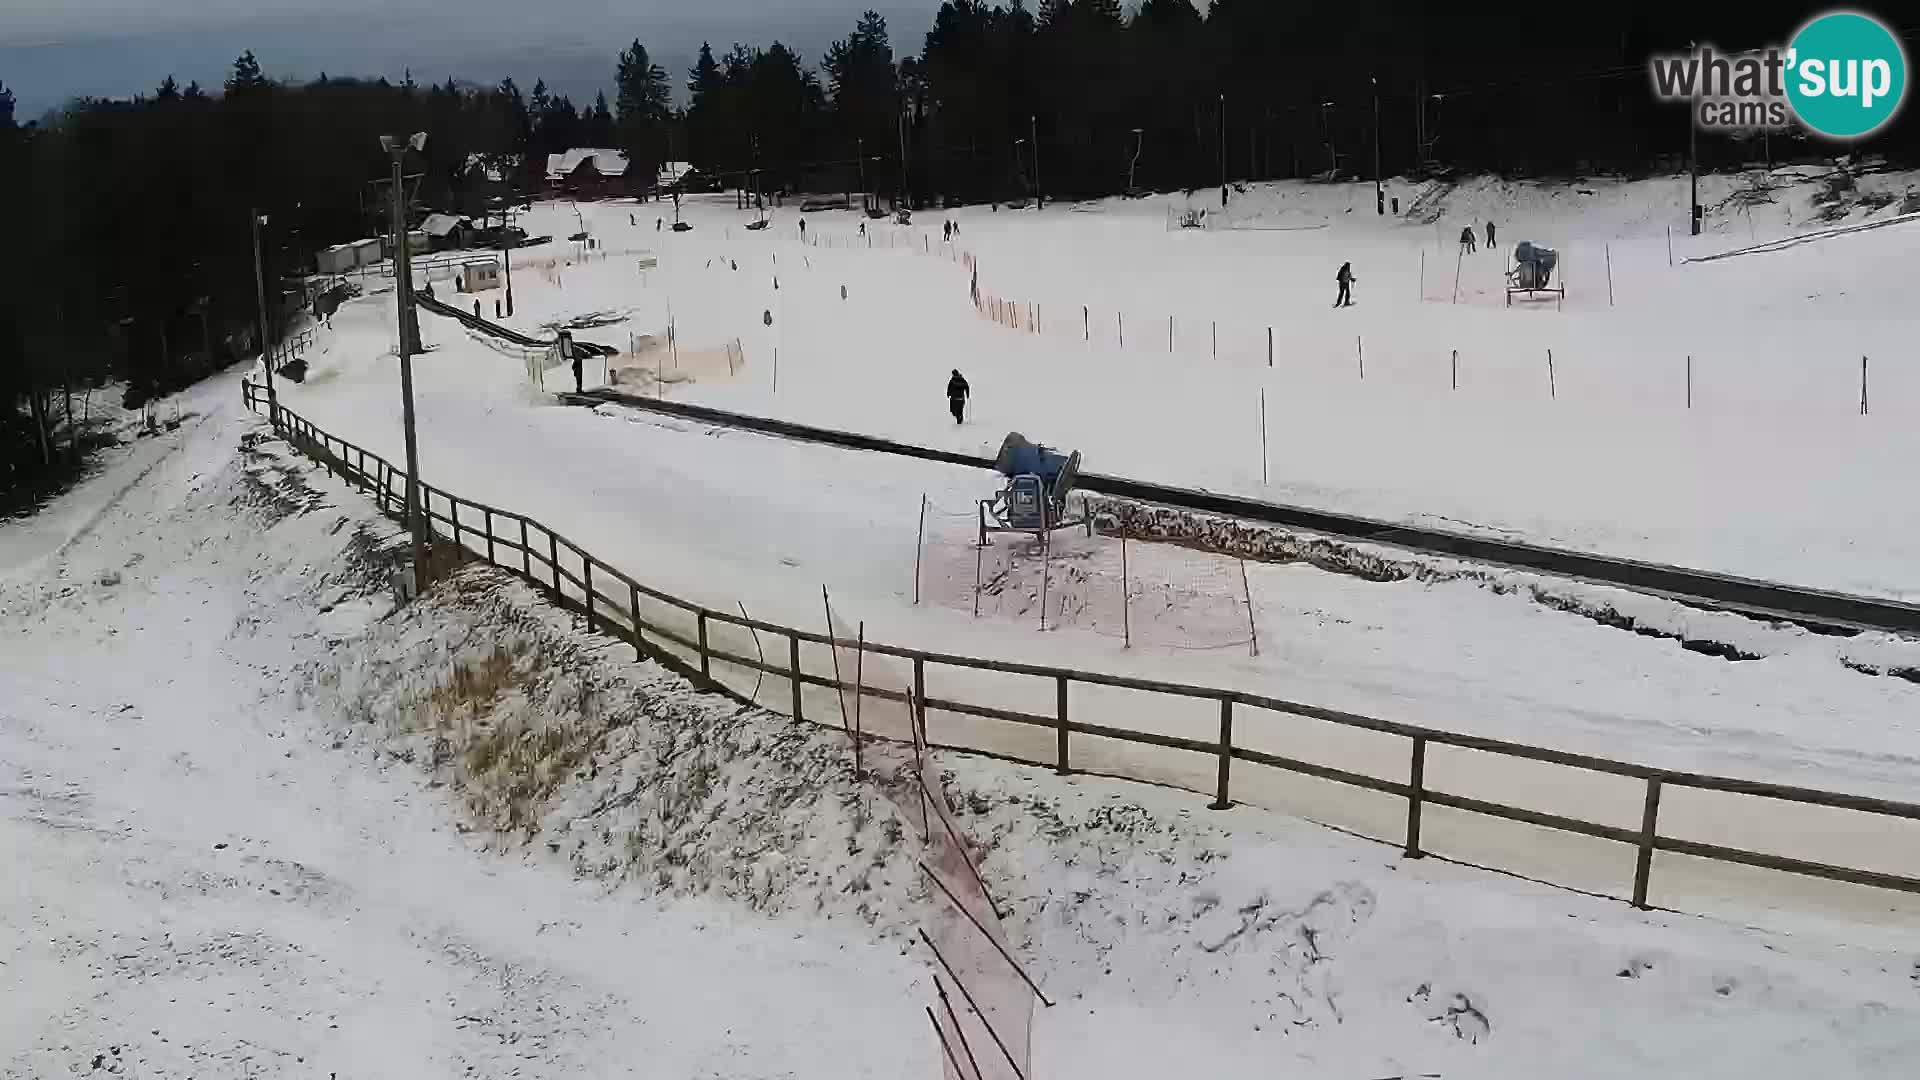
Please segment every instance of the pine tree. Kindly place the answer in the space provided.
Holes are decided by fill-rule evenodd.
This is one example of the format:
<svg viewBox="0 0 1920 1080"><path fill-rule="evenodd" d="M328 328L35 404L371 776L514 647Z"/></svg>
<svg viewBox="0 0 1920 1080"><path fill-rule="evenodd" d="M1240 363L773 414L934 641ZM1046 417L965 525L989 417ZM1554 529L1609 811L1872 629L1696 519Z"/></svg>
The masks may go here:
<svg viewBox="0 0 1920 1080"><path fill-rule="evenodd" d="M610 147L618 140L615 122L604 92L597 93L594 105L583 117L584 136L582 141L594 147Z"/></svg>
<svg viewBox="0 0 1920 1080"><path fill-rule="evenodd" d="M248 49L235 60L230 73L224 84L225 94L230 97L240 96L266 88L270 83L264 76L252 51Z"/></svg>
<svg viewBox="0 0 1920 1080"><path fill-rule="evenodd" d="M618 145L629 157L629 175L647 180L657 175L664 156L665 133L670 116L671 93L665 70L652 62L644 46L636 39L619 56L616 73L616 128Z"/></svg>
<svg viewBox="0 0 1920 1080"><path fill-rule="evenodd" d="M703 95L719 89L723 84L720 68L715 60L710 43L703 41L694 67L689 70L689 80L687 84L691 106L698 106Z"/></svg>
<svg viewBox="0 0 1920 1080"><path fill-rule="evenodd" d="M863 14L851 35L831 44L822 62L832 96L834 115L843 137L859 145L863 140L871 152L882 147L892 150L895 145L898 108L896 93L896 72L885 19L871 9Z"/></svg>

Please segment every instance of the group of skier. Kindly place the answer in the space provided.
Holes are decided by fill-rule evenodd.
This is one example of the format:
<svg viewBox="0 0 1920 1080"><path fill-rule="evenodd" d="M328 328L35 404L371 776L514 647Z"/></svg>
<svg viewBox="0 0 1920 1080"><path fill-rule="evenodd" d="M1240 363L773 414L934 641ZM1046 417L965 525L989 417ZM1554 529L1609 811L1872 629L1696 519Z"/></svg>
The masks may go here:
<svg viewBox="0 0 1920 1080"><path fill-rule="evenodd" d="M1352 306L1351 288L1357 277L1353 274L1351 262L1344 262L1336 273L1338 290L1334 307ZM1478 249L1476 234L1472 225L1464 226L1460 235L1460 246L1463 253L1475 253ZM1496 246L1496 225L1490 221L1485 224L1486 248L1491 252Z"/></svg>
<svg viewBox="0 0 1920 1080"><path fill-rule="evenodd" d="M1463 227L1460 237L1460 245L1463 253L1475 253L1477 249L1475 230L1472 225ZM1487 250L1492 251L1496 245L1496 228L1494 223L1490 221L1485 224L1486 246Z"/></svg>

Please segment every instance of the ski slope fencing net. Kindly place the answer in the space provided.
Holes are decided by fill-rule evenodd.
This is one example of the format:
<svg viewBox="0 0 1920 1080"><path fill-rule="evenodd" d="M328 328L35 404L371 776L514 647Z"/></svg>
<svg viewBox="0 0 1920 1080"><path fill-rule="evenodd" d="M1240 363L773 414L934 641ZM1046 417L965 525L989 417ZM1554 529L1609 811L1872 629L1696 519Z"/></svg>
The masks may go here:
<svg viewBox="0 0 1920 1080"><path fill-rule="evenodd" d="M980 544L981 510L950 507L928 501L921 529L914 594L918 602L1004 623L1025 624L1038 630L1073 629L1124 644L1180 652L1256 652L1250 594L1244 564L1233 558L1172 544L1134 544L1125 539L1074 529L1057 531L1045 546L1026 533L996 533Z"/></svg>
<svg viewBox="0 0 1920 1080"><path fill-rule="evenodd" d="M978 857L952 817L946 793L929 761L921 682L890 657L866 654L863 625L851 629L834 615L830 598L823 588L822 598L829 638L839 643L832 648L840 722L850 741L856 771L893 804L900 820L918 828L922 854L919 867L928 885L930 907L920 938L934 957L936 1002L926 1009L941 1045L944 1075L951 1080L1024 1080L1033 1076L1030 1057L1033 1006L1041 991L1014 955L980 869Z"/></svg>
<svg viewBox="0 0 1920 1080"><path fill-rule="evenodd" d="M695 603L642 582L539 521L443 491L423 479L419 490L436 557L445 549L519 575L600 630L707 689L795 718L845 728L860 768L926 839L928 893L949 905L930 916L928 964L944 977L949 1000L932 1004L952 1076L1027 1076L1019 983L1038 998L1004 929L996 929L975 853L947 815L929 754L935 747L979 751L1056 770L1117 776L1208 794L1215 809L1247 801L1391 843L1412 857L1435 853L1649 906L1655 902L1832 908L1920 921L1920 803L1653 767L1347 712L1252 691L872 642L823 600L822 626L809 629L753 618L746 598ZM280 407L277 428L299 450L397 516L405 511L406 476L390 463ZM269 412L265 391L243 382L246 406ZM1229 612L1230 579L1215 604Z"/></svg>

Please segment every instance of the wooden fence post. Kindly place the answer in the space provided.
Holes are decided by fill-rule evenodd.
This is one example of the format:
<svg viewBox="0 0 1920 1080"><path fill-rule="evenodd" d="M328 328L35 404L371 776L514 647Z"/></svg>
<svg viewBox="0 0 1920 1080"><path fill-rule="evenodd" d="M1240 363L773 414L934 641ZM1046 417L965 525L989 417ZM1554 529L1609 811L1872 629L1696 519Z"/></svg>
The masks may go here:
<svg viewBox="0 0 1920 1080"><path fill-rule="evenodd" d="M803 686L800 656L800 639L796 634L789 634L790 646L790 670L792 710L794 720L803 720L802 695Z"/></svg>
<svg viewBox="0 0 1920 1080"><path fill-rule="evenodd" d="M1233 702L1231 698L1221 698L1220 737L1216 799L1209 807L1218 810L1228 809L1232 805L1229 798L1229 773L1232 747L1231 740Z"/></svg>
<svg viewBox="0 0 1920 1080"><path fill-rule="evenodd" d="M1056 774L1065 775L1070 772L1068 749L1069 736L1068 717L1068 681L1065 675L1056 675L1057 689L1057 757Z"/></svg>
<svg viewBox="0 0 1920 1080"><path fill-rule="evenodd" d="M1420 859L1424 854L1420 846L1421 815L1424 798L1424 764L1427 741L1426 736L1415 736L1412 741L1412 750L1409 785L1409 802L1404 857Z"/></svg>
<svg viewBox="0 0 1920 1080"><path fill-rule="evenodd" d="M583 551L582 556L583 571L582 579L586 610L587 629L591 633L595 628L595 619L594 590L591 577L591 559Z"/></svg>
<svg viewBox="0 0 1920 1080"><path fill-rule="evenodd" d="M556 603L562 603L564 596L561 586L560 568L558 562L558 556L557 535L549 528L549 551L553 582L553 587Z"/></svg>
<svg viewBox="0 0 1920 1080"><path fill-rule="evenodd" d="M487 558L489 564L493 564L495 560L495 546L492 528L492 509L483 507L483 521L486 534Z"/></svg>
<svg viewBox="0 0 1920 1080"><path fill-rule="evenodd" d="M708 641L707 612L702 608L697 614L698 645L702 678L711 682Z"/></svg>
<svg viewBox="0 0 1920 1080"><path fill-rule="evenodd" d="M928 741L926 722L925 689L925 662L923 657L915 656L914 661L914 700L913 707L918 728L917 739L920 749L924 750Z"/></svg>
<svg viewBox="0 0 1920 1080"><path fill-rule="evenodd" d="M639 621L639 586L628 581L628 587L632 592L632 598L630 602L634 607L634 659L644 659L647 654L647 630L643 630Z"/></svg>
<svg viewBox="0 0 1920 1080"><path fill-rule="evenodd" d="M1656 778L1647 780L1647 787L1633 889L1633 905L1643 910L1648 908L1647 900L1662 782Z"/></svg>
<svg viewBox="0 0 1920 1080"><path fill-rule="evenodd" d="M523 557L523 574L531 578L530 565L531 559L527 520L522 516L519 520L520 524L520 545Z"/></svg>

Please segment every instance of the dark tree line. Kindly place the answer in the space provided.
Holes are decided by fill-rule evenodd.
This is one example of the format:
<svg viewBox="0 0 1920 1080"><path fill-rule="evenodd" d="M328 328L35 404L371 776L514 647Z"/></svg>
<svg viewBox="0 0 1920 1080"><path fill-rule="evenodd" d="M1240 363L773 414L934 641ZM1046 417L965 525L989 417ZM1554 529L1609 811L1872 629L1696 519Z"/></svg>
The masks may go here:
<svg viewBox="0 0 1920 1080"><path fill-rule="evenodd" d="M1081 197L1272 178L1489 171L1532 176L1683 168L1690 130L1685 110L1653 101L1645 58L1699 40L1729 50L1782 42L1809 10L1777 0L1721 7L1628 0L1600 7L1363 0L1321 5L1263 0L1139 0L1043 0L1036 6L947 0L914 52L897 51L884 20L869 11L814 64L781 43L701 50L676 107L676 82L637 40L619 54L615 93L583 107L545 87L326 78L297 85L269 80L251 53L239 57L222 88L164 83L133 100L76 100L47 124L23 123L0 87L0 203L15 212L0 270L0 494L32 485L61 456L56 432L66 390L112 374L128 379L132 399L178 386L256 348L251 210L267 214L262 241L272 316L285 317L279 283L326 246L385 231L381 133L429 132L427 149L407 166L420 174L416 205L479 215L497 198L538 186L547 155L580 145L623 148L643 184L665 160L689 160L708 175L773 190L872 190L923 205L937 197L979 201L1031 196ZM1765 139L1701 138L1704 167L1830 155L1836 148L1784 133ZM1920 161L1920 118L1911 108L1869 147L1897 162Z"/></svg>

